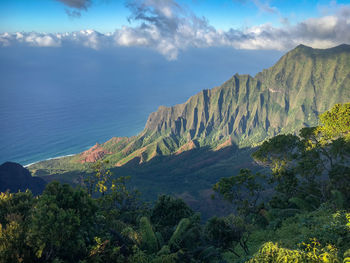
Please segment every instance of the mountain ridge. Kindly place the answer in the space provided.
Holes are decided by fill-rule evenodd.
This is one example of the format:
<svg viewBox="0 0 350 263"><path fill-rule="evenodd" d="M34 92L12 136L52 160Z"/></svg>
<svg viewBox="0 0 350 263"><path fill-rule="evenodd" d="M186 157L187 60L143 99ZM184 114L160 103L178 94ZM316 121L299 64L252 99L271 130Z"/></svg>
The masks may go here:
<svg viewBox="0 0 350 263"><path fill-rule="evenodd" d="M249 145L250 142L239 141L246 131L248 126L248 138L253 131L250 127L256 128L261 127L265 128L264 135L254 140L257 142L265 137L277 135L286 126L293 126L289 128L283 130L297 130L303 125L316 125L318 114L330 108L334 103L346 101L349 97L349 86L342 83L349 83L349 58L350 46L345 44L330 49L322 50L300 45L282 57L274 66L259 73L254 76L236 74L222 85L209 90L204 90L191 97L187 102L170 107L160 106L157 111L150 114L143 133L147 134L156 132L174 135L185 135L190 139L201 137L201 133L205 130L203 138L211 134L213 125L221 124L222 134L218 134L214 140L219 140L223 137L231 136L240 145ZM295 123L288 122L285 117L283 121L273 114L276 110L266 107L268 101L272 104L277 103L276 107L281 106L276 113L280 114L281 110L294 112L300 123L295 128ZM323 98L318 100L316 95L323 91L327 93L332 84L339 91L345 91L338 94L321 94ZM238 108L234 109L229 107L223 108L227 97L232 99L228 102L229 105L238 104L247 108L247 113L243 112ZM335 72L333 80L328 83L321 83L328 72ZM339 53L346 51L347 61L341 57L333 58ZM307 120L300 111L304 112L308 110L310 115ZM249 104L252 100L257 105L249 110ZM307 101L308 97L313 97L317 100L311 102ZM272 114L272 120L278 123L271 123L268 111ZM292 79L291 75L299 75L302 77ZM325 95L329 99L328 103L323 102ZM295 89L299 82L303 88ZM263 112L259 115L257 111L259 107ZM208 110L211 104L216 109ZM320 81L313 75L319 75ZM189 109L195 104L194 110ZM297 61L304 61L304 65ZM298 98L293 101L292 96ZM344 97L344 101L338 100ZM236 114L230 115L231 111ZM341 75L337 72L343 73L348 72ZM191 115L187 114L191 110ZM204 121L203 125L199 122Z"/></svg>
<svg viewBox="0 0 350 263"><path fill-rule="evenodd" d="M312 126L317 125L318 115L327 110L334 104L350 101L350 46L345 44L329 49L314 49L301 44L281 57L277 63L271 67L262 71L254 76L236 74L220 86L215 87L209 90L203 90L191 97L184 103L169 107L161 106L149 116L144 129L139 135L131 137L115 137L99 146L99 151L104 154L95 154L95 158L89 159L86 152L56 161L46 162L48 168L46 173L49 174L63 164L71 169L82 169L80 165L84 160L94 160L103 159L108 160L111 166L120 167L133 160L137 159L139 163L147 162L158 156L168 156L203 147L207 147L214 151L228 145L235 145L241 148L254 146L266 139L281 133L295 132L305 126ZM30 166L32 171L45 170L45 162Z"/></svg>

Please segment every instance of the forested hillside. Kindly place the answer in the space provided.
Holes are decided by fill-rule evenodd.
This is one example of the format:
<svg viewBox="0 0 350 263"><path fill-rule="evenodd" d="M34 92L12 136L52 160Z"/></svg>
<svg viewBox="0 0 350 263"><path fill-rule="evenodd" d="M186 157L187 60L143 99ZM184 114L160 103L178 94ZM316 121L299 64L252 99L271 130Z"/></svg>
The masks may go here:
<svg viewBox="0 0 350 263"><path fill-rule="evenodd" d="M142 202L137 191L129 189L127 176L116 179L101 161L94 165L95 174L83 177L84 186L75 188L55 182L48 184L42 195L35 197L28 191L12 194L7 192L0 195L0 262L168 262L244 262L249 263L274 262L350 262L350 103L336 105L320 116L320 126L302 128L299 134L278 135L266 141L254 151L252 158L271 169L269 173L255 173L248 169L242 169L238 174L220 179L212 188L216 193L213 198L221 197L231 203L234 213L224 217L215 217L203 222L200 214L193 211L180 199L163 195L152 205Z"/></svg>

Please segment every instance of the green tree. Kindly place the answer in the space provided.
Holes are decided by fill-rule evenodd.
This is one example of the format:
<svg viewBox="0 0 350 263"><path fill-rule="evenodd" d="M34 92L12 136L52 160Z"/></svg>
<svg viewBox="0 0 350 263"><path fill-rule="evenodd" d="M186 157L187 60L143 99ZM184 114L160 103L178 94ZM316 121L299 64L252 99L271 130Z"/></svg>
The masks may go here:
<svg viewBox="0 0 350 263"><path fill-rule="evenodd" d="M297 188L299 184L299 180L295 172L296 163L293 161L298 158L300 154L300 146L301 148L300 140L297 136L289 134L290 135L279 135L272 138L264 142L252 155L252 156L258 163L271 168L272 176L270 179L270 183L277 183L276 190L281 193L285 195L289 198L295 195Z"/></svg>
<svg viewBox="0 0 350 263"><path fill-rule="evenodd" d="M268 262L272 263L285 262L294 262L317 263L341 263L337 255L337 249L330 245L322 248L320 244L317 240L313 239L308 244L304 243L304 250L296 250L288 249L281 247L277 244L270 242L265 243L251 260L250 260L245 263L255 263Z"/></svg>
<svg viewBox="0 0 350 263"><path fill-rule="evenodd" d="M103 162L99 161L95 162L91 167L91 168L93 172L94 173L86 175L84 181L85 185L90 196L97 192L98 192L103 196L109 189L108 190L108 185L110 182L110 180L113 175L109 168L107 170L106 166L110 162L107 160Z"/></svg>
<svg viewBox="0 0 350 263"><path fill-rule="evenodd" d="M295 204L300 208L306 208L305 204L302 204L301 200L305 200L312 205L307 207L310 209L318 207L321 203L330 199L332 190L338 191L344 196L346 203L350 203L350 195L348 186L350 182L349 168L350 156L350 103L344 104L337 104L331 109L320 115L320 126L314 127L308 127L301 129L299 136L291 135L279 135L271 139L264 142L252 156L258 163L269 166L272 172L272 176L271 181L277 183L275 189L282 194L279 198L290 204Z"/></svg>
<svg viewBox="0 0 350 263"><path fill-rule="evenodd" d="M317 128L319 132L322 133L322 139L321 143L325 144L336 139L337 138L344 137L346 141L350 139L350 103L343 104L337 104L332 107L329 111L327 111L320 115L321 126Z"/></svg>
<svg viewBox="0 0 350 263"><path fill-rule="evenodd" d="M160 195L158 199L154 206L151 210L151 216L150 218L152 223L155 227L156 231L160 232L165 241L168 241L174 230L174 227L179 223L181 219L191 217L194 213L185 202L181 199L175 198L171 196L167 195Z"/></svg>
<svg viewBox="0 0 350 263"><path fill-rule="evenodd" d="M25 192L20 192L13 194L7 192L5 193L0 193L0 262L28 262L33 261L34 255L30 247L26 243L26 238L31 211L32 206L34 205L35 201L31 192L28 190Z"/></svg>
<svg viewBox="0 0 350 263"><path fill-rule="evenodd" d="M248 229L247 225L242 218L231 215L227 217L214 217L210 219L206 224L205 229L205 235L209 243L222 250L227 250L231 252L238 257L242 256L234 249L238 244L247 256L249 253L248 245L247 244L250 232Z"/></svg>
<svg viewBox="0 0 350 263"><path fill-rule="evenodd" d="M259 173L254 174L248 169L241 169L238 175L226 178L221 178L218 183L213 186L213 190L222 196L223 198L236 206L238 213L246 217L250 215L258 212L258 201L260 201L261 193L264 190L263 183L265 179L265 176Z"/></svg>
<svg viewBox="0 0 350 263"><path fill-rule="evenodd" d="M199 242L200 235L201 229L199 224L200 222L200 217L198 214L194 214L194 215L188 218L182 218L176 227L174 232L170 238L168 244L169 248L173 251L177 251L181 249L189 252L198 246Z"/></svg>
<svg viewBox="0 0 350 263"><path fill-rule="evenodd" d="M139 221L140 216L148 214L149 210L148 205L144 202L140 200L140 193L136 190L130 190L126 183L130 180L130 177L117 177L119 178L113 179L109 182L110 186L109 191L104 195L97 199L100 209L101 215L102 213L111 228L116 220L135 225L137 225Z"/></svg>
<svg viewBox="0 0 350 263"><path fill-rule="evenodd" d="M48 184L42 195L39 198L32 211L31 220L28 232L27 241L28 245L32 247L37 257L46 262L50 262L56 259L72 262L76 262L85 257L88 251L88 247L92 242L94 234L94 221L97 208L95 203L83 189L73 189L68 185L62 185L57 182L53 182Z"/></svg>
<svg viewBox="0 0 350 263"><path fill-rule="evenodd" d="M157 238L152 228L152 226L147 217L141 217L140 222L140 230L142 242L141 240L141 248L147 252L148 253L154 253L159 250Z"/></svg>

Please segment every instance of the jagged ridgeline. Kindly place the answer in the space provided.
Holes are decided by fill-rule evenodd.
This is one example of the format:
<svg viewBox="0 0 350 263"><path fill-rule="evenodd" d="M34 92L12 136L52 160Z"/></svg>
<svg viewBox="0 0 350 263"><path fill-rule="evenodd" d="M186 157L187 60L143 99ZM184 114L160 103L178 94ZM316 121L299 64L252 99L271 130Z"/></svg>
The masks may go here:
<svg viewBox="0 0 350 263"><path fill-rule="evenodd" d="M158 110L150 114L144 130L139 135L128 138L114 138L101 145L96 145L88 151L70 158L47 161L47 167L56 167L63 163L66 165L68 160L75 168L86 162L93 162L99 159L108 159L113 166L122 166L132 160L142 163L149 161L156 156L173 155L205 146L215 151L233 145L240 147L254 146L268 137L281 133L296 132L304 126L313 126L317 124L319 114L329 109L336 103L342 103L350 101L350 45L342 45L328 49L314 49L306 46L300 45L282 57L274 66L259 73L254 77L247 75L235 75L221 86L208 90L204 90L190 98L187 102L171 107L160 106ZM31 167L32 170L43 167L42 163Z"/></svg>
<svg viewBox="0 0 350 263"><path fill-rule="evenodd" d="M248 75L235 75L221 86L210 90L205 90L190 98L186 103L167 108L161 107L149 116L143 135L146 137L157 138L161 136L172 138L174 144L180 146L186 142L194 141L201 145L211 145L230 138L239 146L250 146L263 140L269 136L273 136L281 132L292 132L297 131L304 126L316 125L319 113L326 111L336 103L349 101L350 95L350 46L344 45L325 50L319 50L301 45L284 56L272 67L252 77Z"/></svg>

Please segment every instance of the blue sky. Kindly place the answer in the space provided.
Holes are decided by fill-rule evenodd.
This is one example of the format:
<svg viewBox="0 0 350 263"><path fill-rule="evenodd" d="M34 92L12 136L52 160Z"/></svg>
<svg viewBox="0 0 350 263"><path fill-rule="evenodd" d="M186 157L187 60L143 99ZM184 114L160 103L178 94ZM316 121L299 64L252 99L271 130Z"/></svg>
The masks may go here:
<svg viewBox="0 0 350 263"><path fill-rule="evenodd" d="M303 44L316 48L326 48L345 43L350 45L350 1L302 0L276 1L268 0L140 0L0 0L0 46L21 45L44 47L60 47L70 45L78 45L95 49L114 46L131 47L146 47L157 51L170 60L176 59L180 53L189 48L222 47L231 47L235 49L260 50L273 50L286 51L299 44Z"/></svg>
<svg viewBox="0 0 350 263"><path fill-rule="evenodd" d="M123 25L129 25L128 18L130 12L126 6L126 1L100 0L94 0L86 10L84 9L73 8L62 2L55 0L0 0L0 32L30 31L45 32L68 32L86 29L93 29L103 33L112 32ZM181 0L178 4L190 10L199 17L205 17L214 28L226 30L233 28L241 28L270 23L276 26L281 26L281 18L287 18L291 24L296 23L311 17L318 17L322 15L322 10L337 5L345 4L349 1L318 1L314 0L276 1L254 0L256 1L242 0L195 0L185 1ZM81 17L72 17L67 14L67 10L80 12Z"/></svg>

